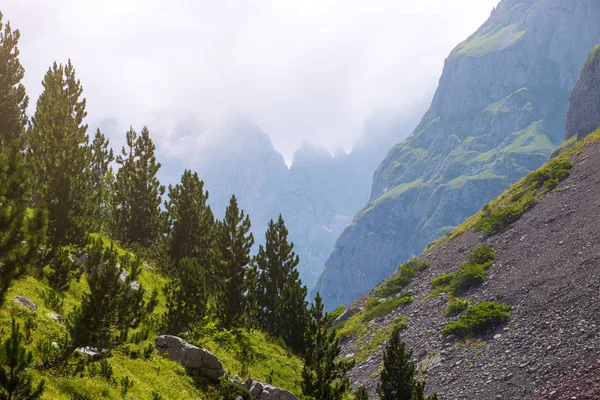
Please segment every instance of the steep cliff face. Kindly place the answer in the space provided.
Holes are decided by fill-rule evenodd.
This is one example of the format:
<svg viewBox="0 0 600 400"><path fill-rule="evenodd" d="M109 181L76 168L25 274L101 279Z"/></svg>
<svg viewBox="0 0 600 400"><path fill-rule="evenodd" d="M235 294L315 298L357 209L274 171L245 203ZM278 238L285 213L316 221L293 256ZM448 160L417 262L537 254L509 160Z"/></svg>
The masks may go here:
<svg viewBox="0 0 600 400"><path fill-rule="evenodd" d="M591 48L600 41L600 3L593 0L503 0L480 29L453 50L446 61L441 78L430 108L410 137L392 148L375 173L370 200L340 237L319 278L314 292L320 291L329 310L339 304L348 304L392 272L401 262L422 251L426 245L458 224L527 173L541 165L563 137L569 94Z"/></svg>
<svg viewBox="0 0 600 400"><path fill-rule="evenodd" d="M600 44L593 49L588 58L572 92L570 97L569 110L567 114L565 139L569 139L574 136L583 137L595 130L600 124Z"/></svg>

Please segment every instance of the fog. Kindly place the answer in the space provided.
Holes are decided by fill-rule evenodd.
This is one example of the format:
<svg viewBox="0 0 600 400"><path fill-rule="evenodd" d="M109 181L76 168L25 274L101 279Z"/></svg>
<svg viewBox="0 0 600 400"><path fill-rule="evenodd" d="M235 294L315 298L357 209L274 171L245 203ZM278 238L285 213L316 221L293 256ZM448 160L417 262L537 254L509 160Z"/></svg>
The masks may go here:
<svg viewBox="0 0 600 400"><path fill-rule="evenodd" d="M70 57L83 84L88 107L90 129L102 126L117 146L129 124L139 128L144 124L148 125L162 153L182 159L192 157L225 115L241 112L252 117L271 138L274 145L288 161L303 139L333 149L341 146L349 150L362 132L363 121L379 109L394 110L399 114L421 112L429 104L448 52L486 20L498 0L370 0L315 0L281 1L259 0L168 1L150 0L5 0L0 8L6 20L21 31L21 61L26 70L25 84L30 96L30 112L33 112L44 74L53 61L64 62Z"/></svg>

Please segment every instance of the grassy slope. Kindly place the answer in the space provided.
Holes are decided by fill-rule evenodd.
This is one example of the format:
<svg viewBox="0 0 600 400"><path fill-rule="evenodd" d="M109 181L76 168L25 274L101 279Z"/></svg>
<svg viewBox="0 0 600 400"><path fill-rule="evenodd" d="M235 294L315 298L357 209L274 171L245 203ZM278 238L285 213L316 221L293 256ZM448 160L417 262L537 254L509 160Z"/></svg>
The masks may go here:
<svg viewBox="0 0 600 400"><path fill-rule="evenodd" d="M79 282L72 282L69 290L65 295L63 310L52 310L44 304L43 294L48 288L44 282L31 276L26 276L17 280L6 296L5 304L0 307L0 336L5 337L10 330L11 316L15 316L23 329L26 318L33 318L37 326L32 332L30 343L26 346L36 354L35 344L42 339L54 341L65 333L64 325L46 316L47 313L54 312L66 317L78 303L87 288L85 277ZM194 399L203 398L204 391L197 388L181 366L156 354L147 359L141 357L133 359L126 355L123 347L114 351L109 361L114 370L117 381L126 376L134 381L134 385L127 395L128 399L152 399L152 392L160 393L163 399ZM247 340L253 350L254 361L248 364L249 376L264 381L273 369L273 384L297 394L300 393L299 379L302 367L301 361L261 332L242 330L238 341ZM99 377L71 377L61 376L53 371L34 371L35 380L45 379L47 388L43 398L48 400L77 398L84 399L93 399L98 398L121 399L120 386L109 383ZM229 375L241 374L241 363L235 358L239 347L238 342L219 343L211 336L207 336L200 344L217 355ZM140 276L139 280L148 295L155 289L159 291L161 303L154 314L164 311L164 298L161 290L166 281L165 277L149 269L144 268ZM37 311L31 312L12 301L13 297L18 295L29 298L38 306ZM140 351L153 342L158 332L150 332L149 338L139 344L127 344L124 346Z"/></svg>
<svg viewBox="0 0 600 400"><path fill-rule="evenodd" d="M384 342L387 337L385 333L390 334L392 323L391 325L379 330L368 329L369 325L366 316L371 311L364 309L349 319L337 325L336 327L342 337L352 337L356 338L353 346L356 352L356 358L358 362L366 360L370 355L374 353L379 345ZM508 206L512 203L519 193L526 192L530 190L526 185L527 181L526 177L509 187L502 195L489 203L488 210ZM433 243L428 248L428 250L440 244L446 244L454 238L467 231L474 228L485 214L484 210L478 212L466 220L460 225L447 233L444 237ZM600 140L600 129L575 144L570 143L571 147L566 148L557 158L567 160L572 156L580 154L586 143ZM385 315L390 311L386 310L387 311L377 316L380 317ZM401 322L410 324L410 320L404 320ZM376 292L371 294L372 298L376 297ZM547 163L539 169L547 167Z"/></svg>

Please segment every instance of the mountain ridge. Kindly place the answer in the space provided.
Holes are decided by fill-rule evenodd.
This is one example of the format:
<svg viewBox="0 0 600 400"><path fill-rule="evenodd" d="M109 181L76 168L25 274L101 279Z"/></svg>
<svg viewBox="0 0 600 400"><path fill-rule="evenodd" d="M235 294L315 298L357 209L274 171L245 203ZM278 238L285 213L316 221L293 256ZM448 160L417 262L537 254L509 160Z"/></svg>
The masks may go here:
<svg viewBox="0 0 600 400"><path fill-rule="evenodd" d="M409 138L393 147L375 172L369 204L355 215L353 222L338 239L313 292L320 291L329 310L340 304L348 304L396 269L400 263L421 252L428 243L443 235L501 193L510 185L541 165L562 140L569 96L590 49L600 41L600 29L594 21L600 17L600 5L589 0L511 1L503 0L482 27L456 48L446 60L440 82L429 109ZM516 31L526 31L518 40L505 45L485 40L490 34L494 35L509 26ZM465 47L476 48L478 52L456 53Z"/></svg>

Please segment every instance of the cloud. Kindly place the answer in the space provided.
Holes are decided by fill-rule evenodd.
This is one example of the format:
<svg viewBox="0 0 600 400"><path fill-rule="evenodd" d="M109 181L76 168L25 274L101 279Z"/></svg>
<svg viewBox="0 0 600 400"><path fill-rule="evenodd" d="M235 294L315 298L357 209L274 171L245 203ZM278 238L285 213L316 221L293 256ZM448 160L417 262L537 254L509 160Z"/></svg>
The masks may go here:
<svg viewBox="0 0 600 400"><path fill-rule="evenodd" d="M303 138L331 149L340 145L349 148L361 133L363 121L380 108L395 108L400 113L410 113L426 108L435 88L446 56L452 48L476 29L489 15L497 0L428 0L410 1L388 0L211 0L107 0L100 2L89 0L7 0L2 7L5 18L22 31L21 59L26 69L26 85L34 107L43 75L52 62L72 59L88 100L89 123L96 125L105 120L117 121L111 133L118 144L129 124L138 127L146 123L160 133L159 142L173 154L192 150L204 142L195 138L203 132L177 132L177 126L198 126L200 131L217 124L223 115L237 109L252 116L265 132L269 133L275 146L288 158Z"/></svg>

